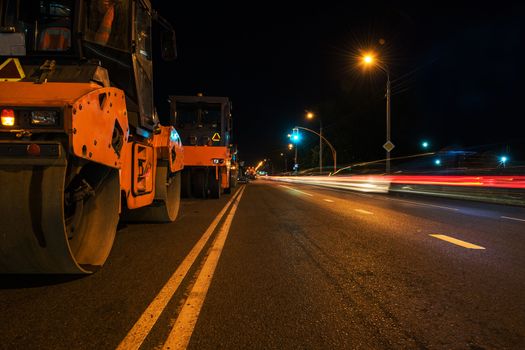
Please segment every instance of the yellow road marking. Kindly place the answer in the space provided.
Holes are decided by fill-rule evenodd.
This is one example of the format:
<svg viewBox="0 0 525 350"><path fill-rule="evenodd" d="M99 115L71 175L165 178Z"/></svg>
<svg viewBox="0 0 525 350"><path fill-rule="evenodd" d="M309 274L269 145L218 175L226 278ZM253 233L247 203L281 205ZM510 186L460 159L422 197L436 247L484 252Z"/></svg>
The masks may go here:
<svg viewBox="0 0 525 350"><path fill-rule="evenodd" d="M117 350L139 349L139 348L155 324L159 317L187 274L189 270L202 250L232 202L237 198L239 198L242 190L238 190L231 200L227 203L192 249L155 298L146 309L125 337L118 346Z"/></svg>
<svg viewBox="0 0 525 350"><path fill-rule="evenodd" d="M212 245L209 250L209 254L185 303L163 347L164 350L182 349L186 349L188 345L198 318L212 279L221 254L240 200L243 193L242 191L234 203Z"/></svg>
<svg viewBox="0 0 525 350"><path fill-rule="evenodd" d="M372 212L361 209L353 209L356 211L363 214L367 214L370 215L374 213Z"/></svg>
<svg viewBox="0 0 525 350"><path fill-rule="evenodd" d="M436 234L430 234L430 236L443 240L456 245L461 246L468 249L479 249L483 250L486 248L471 243L454 238L446 235Z"/></svg>

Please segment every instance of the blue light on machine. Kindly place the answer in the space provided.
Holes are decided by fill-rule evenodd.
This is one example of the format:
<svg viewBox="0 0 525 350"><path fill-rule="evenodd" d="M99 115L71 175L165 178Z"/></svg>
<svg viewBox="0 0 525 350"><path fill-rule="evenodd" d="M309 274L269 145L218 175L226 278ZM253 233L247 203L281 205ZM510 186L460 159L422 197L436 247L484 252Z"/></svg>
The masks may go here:
<svg viewBox="0 0 525 350"><path fill-rule="evenodd" d="M170 133L170 140L173 142L178 142L180 141L180 137L178 133L175 129L172 129Z"/></svg>
<svg viewBox="0 0 525 350"><path fill-rule="evenodd" d="M434 162L435 165L440 166L441 164L441 160L440 159L436 159Z"/></svg>

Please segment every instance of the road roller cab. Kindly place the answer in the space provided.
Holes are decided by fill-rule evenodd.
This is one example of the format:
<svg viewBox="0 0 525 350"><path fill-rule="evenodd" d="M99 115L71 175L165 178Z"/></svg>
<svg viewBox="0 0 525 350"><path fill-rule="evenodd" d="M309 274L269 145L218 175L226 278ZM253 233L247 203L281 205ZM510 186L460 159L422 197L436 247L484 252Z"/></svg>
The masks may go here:
<svg viewBox="0 0 525 350"><path fill-rule="evenodd" d="M119 219L171 222L178 214L180 191L180 171L183 166L182 145L173 126L161 126L154 107L151 26L153 21L161 25L162 58L173 59L175 55L174 32L170 25L151 8L149 1L113 0L0 0L0 183L1 211L4 217L0 233L0 272L29 273L90 273L101 267L110 253Z"/></svg>
<svg viewBox="0 0 525 350"><path fill-rule="evenodd" d="M193 196L199 198L219 198L222 193L229 193L236 184L237 175L235 163L231 159L236 156L236 150L232 142L232 127L231 104L229 98L223 97L204 96L200 94L196 96L170 96L172 124L179 130L185 153L185 168L182 175L182 190L183 196Z"/></svg>

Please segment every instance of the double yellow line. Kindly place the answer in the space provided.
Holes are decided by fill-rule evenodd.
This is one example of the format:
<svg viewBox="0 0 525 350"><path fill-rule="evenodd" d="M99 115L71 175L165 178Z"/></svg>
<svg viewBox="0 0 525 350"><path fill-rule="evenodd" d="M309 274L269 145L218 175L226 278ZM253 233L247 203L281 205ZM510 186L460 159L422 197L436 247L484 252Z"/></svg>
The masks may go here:
<svg viewBox="0 0 525 350"><path fill-rule="evenodd" d="M229 208L231 208L214 241L209 249L207 257L201 269L185 303L162 349L186 349L192 334L223 248L232 222L245 188L243 185L214 219L202 236L144 312L118 346L116 350L124 350L139 349L178 288L186 276Z"/></svg>

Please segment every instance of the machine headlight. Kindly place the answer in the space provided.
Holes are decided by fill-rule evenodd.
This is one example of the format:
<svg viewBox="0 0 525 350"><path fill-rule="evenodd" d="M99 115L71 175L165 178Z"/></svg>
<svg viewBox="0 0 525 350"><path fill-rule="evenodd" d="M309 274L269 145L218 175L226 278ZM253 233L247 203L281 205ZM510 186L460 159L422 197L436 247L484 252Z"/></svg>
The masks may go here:
<svg viewBox="0 0 525 350"><path fill-rule="evenodd" d="M15 125L15 114L13 109L2 109L0 117L1 125L4 126L10 127Z"/></svg>
<svg viewBox="0 0 525 350"><path fill-rule="evenodd" d="M224 159L214 158L212 160L214 165L215 164L222 164L224 163Z"/></svg>
<svg viewBox="0 0 525 350"><path fill-rule="evenodd" d="M56 111L32 111L30 120L32 125L43 126L50 126L57 125L58 123L58 112Z"/></svg>

